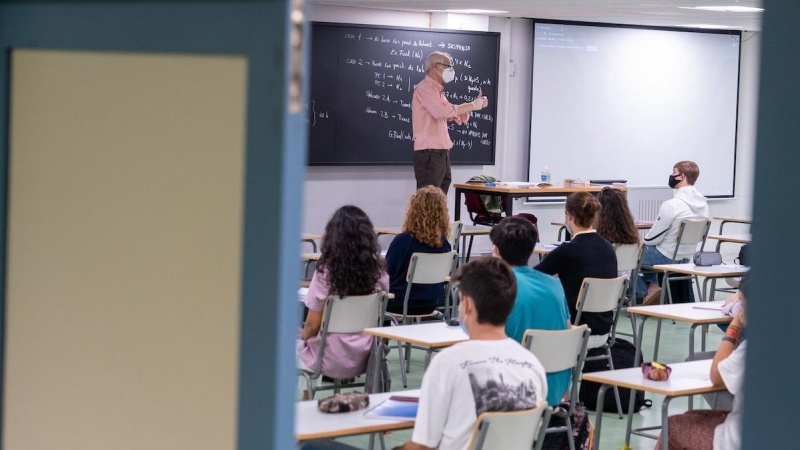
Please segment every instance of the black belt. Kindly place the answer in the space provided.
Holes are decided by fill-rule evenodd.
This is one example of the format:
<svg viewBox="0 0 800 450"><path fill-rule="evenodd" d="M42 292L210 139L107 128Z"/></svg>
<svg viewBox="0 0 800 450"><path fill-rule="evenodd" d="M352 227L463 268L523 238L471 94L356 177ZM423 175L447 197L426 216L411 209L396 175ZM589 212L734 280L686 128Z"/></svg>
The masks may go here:
<svg viewBox="0 0 800 450"><path fill-rule="evenodd" d="M423 152L428 152L440 154L445 154L451 150L447 149L425 149L423 150L418 150L416 151Z"/></svg>

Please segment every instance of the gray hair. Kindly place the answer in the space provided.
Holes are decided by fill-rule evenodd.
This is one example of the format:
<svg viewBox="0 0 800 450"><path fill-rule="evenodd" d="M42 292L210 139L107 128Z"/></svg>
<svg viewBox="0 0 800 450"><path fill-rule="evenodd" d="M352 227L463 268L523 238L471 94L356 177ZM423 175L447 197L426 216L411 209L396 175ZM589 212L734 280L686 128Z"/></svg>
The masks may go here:
<svg viewBox="0 0 800 450"><path fill-rule="evenodd" d="M444 63L448 64L452 61L452 57L448 54L443 52L438 51L434 51L428 55L425 61L425 72L430 73L434 68L437 63Z"/></svg>

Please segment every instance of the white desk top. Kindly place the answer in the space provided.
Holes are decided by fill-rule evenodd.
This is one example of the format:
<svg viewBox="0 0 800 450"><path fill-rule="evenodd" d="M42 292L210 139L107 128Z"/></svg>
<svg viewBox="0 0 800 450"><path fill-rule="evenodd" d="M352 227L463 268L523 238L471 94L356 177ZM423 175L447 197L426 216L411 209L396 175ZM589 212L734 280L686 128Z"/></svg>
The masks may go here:
<svg viewBox="0 0 800 450"><path fill-rule="evenodd" d="M301 259L305 261L318 261L321 255L321 252L309 252L307 253L301 253ZM387 252L388 251L385 250L381 251L380 256L385 258Z"/></svg>
<svg viewBox="0 0 800 450"><path fill-rule="evenodd" d="M684 303L678 304L628 307L627 311L632 314L668 319L695 324L701 324L724 323L732 321L732 317L725 314L720 310L703 309L702 306L721 305L725 302L718 301L716 302Z"/></svg>
<svg viewBox="0 0 800 450"><path fill-rule="evenodd" d="M488 235L491 231L492 227L488 226L464 224L462 228L462 236L479 235ZM399 235L402 231L402 227L377 227L373 229L377 234L392 235Z"/></svg>
<svg viewBox="0 0 800 450"><path fill-rule="evenodd" d="M708 239L718 240L718 241L735 243L748 244L751 242L752 238L751 234L733 234L729 235L709 235Z"/></svg>
<svg viewBox="0 0 800 450"><path fill-rule="evenodd" d="M655 223L651 221L645 221L635 220L634 223L635 227L639 230L651 229ZM565 227L565 223L558 221L554 221L550 224L554 226Z"/></svg>
<svg viewBox="0 0 800 450"><path fill-rule="evenodd" d="M546 255L548 254L558 247L557 245L549 244L545 244L538 242L537 242L534 249L533 253L536 254L542 255Z"/></svg>
<svg viewBox="0 0 800 450"><path fill-rule="evenodd" d="M330 438L369 433L413 428L414 421L389 420L366 418L364 414L366 410L362 410L345 413L330 414L320 412L317 408L318 400L310 400L296 403L295 410L295 434L298 441ZM403 391L374 394L370 394L370 408L379 404L393 395L419 397L419 390Z"/></svg>
<svg viewBox="0 0 800 450"><path fill-rule="evenodd" d="M740 218L726 217L713 217L714 220L718 220L723 221L734 223L751 224L753 220L749 219Z"/></svg>
<svg viewBox="0 0 800 450"><path fill-rule="evenodd" d="M368 328L363 331L367 334L396 341L406 342L425 347L436 348L447 347L469 339L467 335L463 332L460 326L449 326L443 322L396 326Z"/></svg>
<svg viewBox="0 0 800 450"><path fill-rule="evenodd" d="M714 386L710 380L710 371L712 359L671 364L672 371L669 379L665 381L655 381L646 379L643 375L640 367L628 369L587 373L583 374L583 381L591 381L665 395L669 397L699 394L724 390L724 386Z"/></svg>
<svg viewBox="0 0 800 450"><path fill-rule="evenodd" d="M748 272L749 267L736 265L697 266L692 263L683 263L681 264L667 264L655 265L652 267L656 270L691 275L703 276L712 278L735 277L742 276Z"/></svg>

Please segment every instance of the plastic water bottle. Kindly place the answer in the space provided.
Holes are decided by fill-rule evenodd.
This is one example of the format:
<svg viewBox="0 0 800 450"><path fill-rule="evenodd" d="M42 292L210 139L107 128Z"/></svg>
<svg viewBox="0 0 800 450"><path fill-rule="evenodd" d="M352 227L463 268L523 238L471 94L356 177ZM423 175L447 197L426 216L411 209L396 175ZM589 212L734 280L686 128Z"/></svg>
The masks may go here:
<svg viewBox="0 0 800 450"><path fill-rule="evenodd" d="M541 183L544 183L551 184L550 179L551 181L551 174L550 174L548 166L545 166L540 175L540 179Z"/></svg>

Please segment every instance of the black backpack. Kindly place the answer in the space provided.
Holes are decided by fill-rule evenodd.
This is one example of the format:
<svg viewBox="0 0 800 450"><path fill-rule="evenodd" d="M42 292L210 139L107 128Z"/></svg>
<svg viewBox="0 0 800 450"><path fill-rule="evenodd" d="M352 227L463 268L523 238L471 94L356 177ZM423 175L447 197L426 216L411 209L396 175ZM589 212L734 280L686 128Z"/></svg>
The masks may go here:
<svg viewBox="0 0 800 450"><path fill-rule="evenodd" d="M615 370L632 368L634 364L635 346L627 340L616 338L614 346L610 349ZM581 381L579 392L579 401L584 404L587 409L597 411L597 397L601 384L588 381ZM588 373L606 370L610 369L607 360L599 360L595 361L588 361L584 364L583 373ZM603 408L604 412L617 413L616 403L613 388L606 391ZM620 397L623 414L628 414L631 389L619 388ZM641 408L652 404L651 400L645 400L643 391L637 391L634 404L634 413L639 412ZM598 356L605 354L605 349L592 349L588 351L587 357Z"/></svg>
<svg viewBox="0 0 800 450"><path fill-rule="evenodd" d="M741 246L737 260L738 264L744 266L750 266L749 261L749 244L746 244Z"/></svg>

